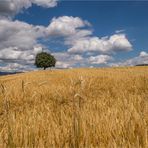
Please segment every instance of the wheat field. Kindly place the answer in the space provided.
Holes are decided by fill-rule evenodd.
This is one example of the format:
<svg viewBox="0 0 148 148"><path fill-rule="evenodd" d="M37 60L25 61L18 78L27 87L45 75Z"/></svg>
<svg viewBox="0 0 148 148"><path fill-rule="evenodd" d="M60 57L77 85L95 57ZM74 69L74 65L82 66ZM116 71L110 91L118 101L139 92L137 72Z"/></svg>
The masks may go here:
<svg viewBox="0 0 148 148"><path fill-rule="evenodd" d="M29 148L42 148L46 147L51 148L148 148L148 67L122 67L118 68L88 68L60 70L52 70L32 72L0 77L0 148L10 147Z"/></svg>

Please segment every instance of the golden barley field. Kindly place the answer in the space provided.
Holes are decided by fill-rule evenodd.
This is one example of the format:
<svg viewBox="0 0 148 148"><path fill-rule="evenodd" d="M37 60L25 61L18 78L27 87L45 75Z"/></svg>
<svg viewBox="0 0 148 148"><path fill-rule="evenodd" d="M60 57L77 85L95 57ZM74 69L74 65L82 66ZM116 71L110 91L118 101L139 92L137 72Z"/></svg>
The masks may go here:
<svg viewBox="0 0 148 148"><path fill-rule="evenodd" d="M32 72L0 77L0 148L10 147L25 148L86 148L148 148L148 67L122 67L118 68L87 68L60 70L52 70Z"/></svg>

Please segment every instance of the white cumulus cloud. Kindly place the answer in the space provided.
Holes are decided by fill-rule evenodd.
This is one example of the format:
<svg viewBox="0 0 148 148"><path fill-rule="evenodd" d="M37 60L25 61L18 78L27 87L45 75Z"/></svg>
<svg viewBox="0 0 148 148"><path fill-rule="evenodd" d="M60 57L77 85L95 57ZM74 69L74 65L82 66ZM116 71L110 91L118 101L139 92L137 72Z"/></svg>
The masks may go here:
<svg viewBox="0 0 148 148"><path fill-rule="evenodd" d="M17 47L23 50L29 50L37 43L37 39L44 36L44 32L45 28L42 26L35 26L28 24L24 22L18 21L4 20L0 20L0 49L5 48L13 47Z"/></svg>
<svg viewBox="0 0 148 148"><path fill-rule="evenodd" d="M9 17L14 15L21 11L22 9L26 9L32 6L32 4L36 4L36 5L48 8L53 7L54 7L58 4L57 3L58 0L1 0L0 3L0 15L3 16Z"/></svg>
<svg viewBox="0 0 148 148"><path fill-rule="evenodd" d="M107 64L107 62L112 60L113 58L111 56L105 55L99 55L97 56L92 56L89 58L89 62L92 64Z"/></svg>
<svg viewBox="0 0 148 148"><path fill-rule="evenodd" d="M43 45L39 44L38 42L38 38L42 38L45 36L45 32L46 28L42 26L35 26L28 24L24 22L17 21L13 21L5 19L6 20L0 20L0 53L1 67L5 69L4 67L7 67L12 68L14 65L14 68L20 68L20 66L16 67L13 63L23 64L22 65L23 68L27 67L24 65L31 63L33 64L34 62L35 55L39 52L43 51L42 50Z"/></svg>
<svg viewBox="0 0 148 148"><path fill-rule="evenodd" d="M31 2L39 6L46 7L46 8L55 7L57 5L57 1L59 0L30 0Z"/></svg>
<svg viewBox="0 0 148 148"><path fill-rule="evenodd" d="M145 58L143 57L148 57L148 53L144 51L141 51L139 56Z"/></svg>
<svg viewBox="0 0 148 148"><path fill-rule="evenodd" d="M47 29L48 30L48 34L50 35L63 36L68 36L75 35L77 33L77 29L86 26L84 25L88 25L88 22L87 21L83 21L82 19L78 17L66 16L61 16L63 17L54 18L52 19L50 24Z"/></svg>
<svg viewBox="0 0 148 148"><path fill-rule="evenodd" d="M133 66L141 64L148 64L148 53L144 51L143 51L141 52L140 52L138 56L131 58L121 62L111 63L108 65L113 66Z"/></svg>
<svg viewBox="0 0 148 148"><path fill-rule="evenodd" d="M121 51L128 51L132 50L132 46L131 44L126 37L125 34L117 34L113 35L107 38L91 37L87 37L80 39L79 39L72 43L73 46L68 50L69 52L73 53L90 52L94 52L94 51L98 52L107 53Z"/></svg>
<svg viewBox="0 0 148 148"><path fill-rule="evenodd" d="M67 52L74 53L92 52L96 52L108 53L120 51L130 51L132 50L132 46L125 34L118 33L113 35L109 37L108 36L100 38L96 36L93 36L93 32L92 29L90 29L91 24L87 21L83 20L82 19L78 17L66 16L60 16L62 17L54 18L51 21L51 22L47 28L47 31L48 35L53 36L57 36L66 37L64 38L65 42L64 43L70 47Z"/></svg>
<svg viewBox="0 0 148 148"><path fill-rule="evenodd" d="M69 54L68 52L56 52L54 53L53 54L57 60L56 67L59 68L65 68L76 67L86 65L88 64L88 62L87 58L85 58L81 55L76 54L78 55Z"/></svg>
<svg viewBox="0 0 148 148"><path fill-rule="evenodd" d="M15 70L26 68L31 70L34 62L35 55L43 50L44 44L39 41L39 39L45 39L57 37L62 37L66 49L67 46L67 51L55 52L52 53L56 58L58 62L57 62L56 66L65 68L69 67L90 66L89 64L105 64L109 62L113 57L103 54L109 54L114 52L123 51L128 51L132 50L132 46L130 42L127 38L125 34L115 34L109 37L102 37L93 36L92 26L89 22L82 19L78 17L66 16L62 16L57 18L55 17L51 20L50 24L46 27L44 26L32 25L25 22L14 20L4 18L0 19L0 60L1 62L0 69L17 69ZM49 2L48 4L56 5L57 1L53 0L42 0L44 1L36 0L29 0L23 1L17 0L15 1L11 0L11 5L9 0L7 0L7 6L5 3L5 7L8 7L9 3L11 6L12 4L11 9L12 13L16 7L15 13L23 8L27 8L31 6L32 3L36 3L37 5L41 5L45 7L44 3ZM0 14L2 14L2 8L0 5ZM98 56L93 56L95 55L91 53L97 53ZM3 12L7 9L3 7ZM45 6L49 7L48 5ZM50 45L50 39L49 42Z"/></svg>

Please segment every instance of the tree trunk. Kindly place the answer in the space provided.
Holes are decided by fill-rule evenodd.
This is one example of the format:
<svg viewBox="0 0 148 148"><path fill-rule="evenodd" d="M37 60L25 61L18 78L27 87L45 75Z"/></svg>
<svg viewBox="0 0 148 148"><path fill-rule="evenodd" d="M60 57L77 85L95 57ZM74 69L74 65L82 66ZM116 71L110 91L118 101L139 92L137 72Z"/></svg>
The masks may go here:
<svg viewBox="0 0 148 148"><path fill-rule="evenodd" d="M46 70L46 67L44 67L44 70Z"/></svg>

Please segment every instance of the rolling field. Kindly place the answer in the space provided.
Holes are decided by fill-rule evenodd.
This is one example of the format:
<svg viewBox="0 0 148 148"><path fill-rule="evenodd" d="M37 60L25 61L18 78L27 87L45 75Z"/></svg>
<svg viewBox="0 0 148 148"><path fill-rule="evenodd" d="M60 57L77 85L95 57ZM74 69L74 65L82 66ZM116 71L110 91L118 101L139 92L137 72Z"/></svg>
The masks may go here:
<svg viewBox="0 0 148 148"><path fill-rule="evenodd" d="M0 79L0 148L11 147L17 147L30 148L35 147L42 148L46 147L53 148L109 148L148 148L148 67L128 67L126 68L116 68L84 69L59 70L30 72L8 76L1 76Z"/></svg>

